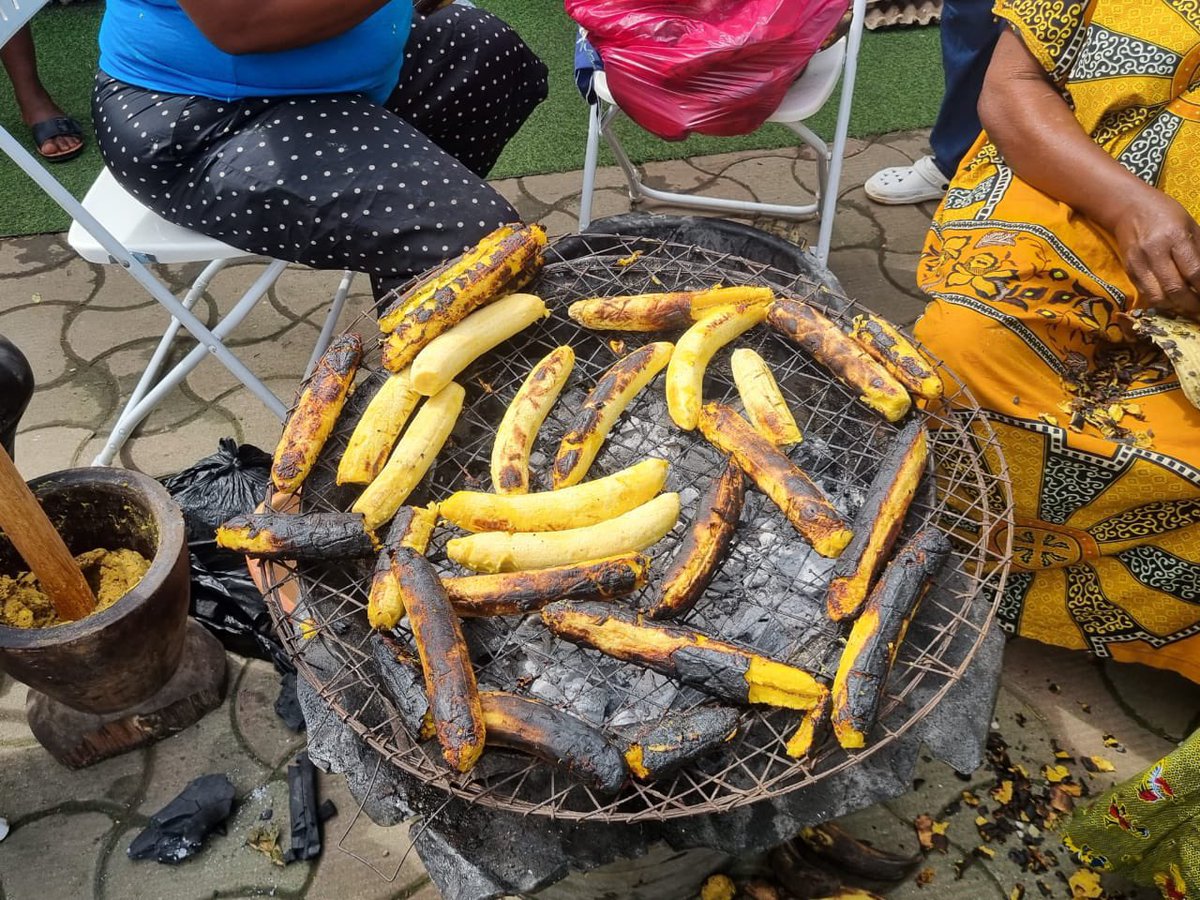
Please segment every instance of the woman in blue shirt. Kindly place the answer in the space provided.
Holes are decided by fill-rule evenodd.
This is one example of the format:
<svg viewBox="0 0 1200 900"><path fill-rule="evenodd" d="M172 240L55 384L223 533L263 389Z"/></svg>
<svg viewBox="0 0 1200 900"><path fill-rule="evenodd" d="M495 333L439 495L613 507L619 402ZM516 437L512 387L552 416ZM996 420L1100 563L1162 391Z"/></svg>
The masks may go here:
<svg viewBox="0 0 1200 900"><path fill-rule="evenodd" d="M483 179L503 148L546 93L546 67L504 23L484 11L454 4L422 17L407 0L108 0L100 35L100 65L93 100L93 117L100 150L118 182L163 218L251 252L322 268L349 268L371 274L378 290L453 256L498 225L520 217Z"/></svg>

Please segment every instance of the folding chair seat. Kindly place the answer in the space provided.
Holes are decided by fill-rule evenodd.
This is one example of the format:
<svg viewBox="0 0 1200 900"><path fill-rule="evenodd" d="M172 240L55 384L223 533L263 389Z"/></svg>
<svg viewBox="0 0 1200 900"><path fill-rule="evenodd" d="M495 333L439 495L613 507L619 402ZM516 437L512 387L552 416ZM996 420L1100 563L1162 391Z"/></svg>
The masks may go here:
<svg viewBox="0 0 1200 900"><path fill-rule="evenodd" d="M622 146L612 124L621 111L609 89L603 68L594 70L590 86L597 100L589 105L589 122L579 220L581 232L590 224L600 135L605 139L627 182L631 200L635 203L647 198L686 208L727 211L801 219L819 216L820 224L815 257L824 267L829 253L866 10L866 0L853 0L851 25L847 34L814 56L767 122L785 125L817 153L818 186L812 202L793 206L666 191L647 186ZM841 79L842 85L833 140L830 145L804 124L827 103Z"/></svg>
<svg viewBox="0 0 1200 900"><path fill-rule="evenodd" d="M7 155L73 219L67 242L84 258L93 263L120 265L173 317L101 452L93 461L93 465L109 465L136 426L209 354L213 355L281 421L288 407L222 343L281 276L288 262L270 259L261 274L211 330L190 310L218 272L233 260L255 258L251 254L165 221L125 191L105 168L92 185L82 204L63 187L33 155L6 129L0 126L0 151ZM0 0L0 47L4 44L51 0ZM147 267L150 263L208 263L181 300ZM346 271L338 286L307 368L311 368L328 343L348 293L354 273ZM199 343L162 378L159 373L181 326Z"/></svg>

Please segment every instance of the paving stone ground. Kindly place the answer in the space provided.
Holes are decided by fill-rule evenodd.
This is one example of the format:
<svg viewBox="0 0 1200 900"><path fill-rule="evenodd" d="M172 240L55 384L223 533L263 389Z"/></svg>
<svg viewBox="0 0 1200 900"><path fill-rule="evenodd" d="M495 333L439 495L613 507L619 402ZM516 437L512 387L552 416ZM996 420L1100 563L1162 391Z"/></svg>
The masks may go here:
<svg viewBox="0 0 1200 900"><path fill-rule="evenodd" d="M231 657L231 688L225 704L192 728L154 746L75 773L58 765L37 745L24 722L25 687L0 675L0 813L13 828L0 847L0 900L200 898L269 895L312 900L430 900L438 895L413 855L396 871L408 842L406 827L380 828L361 816L351 829L355 805L340 778L321 776L319 788L342 812L326 826L327 849L319 861L279 868L244 845L246 829L269 807L286 831L286 765L304 745L272 713L277 680L268 664ZM165 327L165 316L121 272L84 263L57 234L0 241L0 331L21 346L34 366L39 386L17 439L17 461L26 478L91 461ZM1105 662L1019 640L1009 643L995 719L1016 761L1035 774L1052 757L1052 741L1075 755L1105 755L1117 771L1088 779L1093 790L1132 775L1199 725L1200 688L1170 674ZM899 323L911 324L922 307L912 273L933 205L888 208L870 204L860 185L878 167L910 161L926 151L924 132L851 143L829 265L850 295ZM152 414L120 454L120 464L158 476L178 470L213 451L222 435L271 448L280 425L212 359L208 359ZM243 361L286 398L299 379L338 275L292 268L230 341ZM202 855L178 867L130 862L124 851L147 817L195 776L210 771L226 771L239 789L239 807L226 835L215 837ZM772 201L793 200L798 184L811 190L815 166L781 151L730 154L645 166L650 184ZM889 892L892 898L1004 898L1019 883L1036 896L1033 881L1001 853L990 862L970 857L979 840L969 817L952 820L950 853L929 856L934 881L922 889L910 882ZM885 846L913 849L912 819L923 812L937 817L967 789L986 785L986 771L962 779L939 762L923 761L914 792L849 817L850 829ZM497 185L527 219L542 221L552 235L575 230L580 174L575 172L508 180ZM197 309L209 320L261 267L240 263L222 275ZM628 211L628 198L617 170L602 170L594 207L596 217ZM759 226L801 242L815 239L816 223L756 222ZM366 279L357 282L340 324L347 324L368 306ZM184 286L197 273L194 266L166 268L171 284ZM1125 752L1105 748L1104 734L1116 735ZM385 881L350 853L395 877ZM1068 897L1064 884L1054 882L1055 896ZM957 880L954 863L970 860Z"/></svg>

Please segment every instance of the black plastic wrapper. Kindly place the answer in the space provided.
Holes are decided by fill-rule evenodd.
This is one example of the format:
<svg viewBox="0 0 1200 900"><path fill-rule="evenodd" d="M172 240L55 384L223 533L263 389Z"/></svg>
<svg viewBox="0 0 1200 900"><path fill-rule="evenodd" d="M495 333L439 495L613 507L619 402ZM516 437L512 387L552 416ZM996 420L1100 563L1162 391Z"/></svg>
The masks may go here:
<svg viewBox="0 0 1200 900"><path fill-rule="evenodd" d="M133 839L127 851L129 858L138 860L153 858L161 863L178 864L199 852L209 834L219 829L223 832L223 825L232 811L236 789L225 774L209 774L197 778L190 782L179 795L151 816L149 825Z"/></svg>

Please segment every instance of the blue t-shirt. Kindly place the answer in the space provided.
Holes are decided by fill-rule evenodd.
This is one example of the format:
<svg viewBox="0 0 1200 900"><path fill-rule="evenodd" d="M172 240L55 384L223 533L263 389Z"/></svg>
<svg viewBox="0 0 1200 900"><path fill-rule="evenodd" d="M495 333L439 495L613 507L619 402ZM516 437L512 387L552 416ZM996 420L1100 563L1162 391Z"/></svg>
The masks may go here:
<svg viewBox="0 0 1200 900"><path fill-rule="evenodd" d="M386 100L397 84L412 16L412 0L392 0L357 26L328 40L284 51L235 55L223 52L204 36L175 0L108 0L100 31L100 68L113 78L151 90L229 100L251 97L360 92L379 102Z"/></svg>

